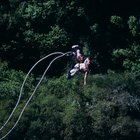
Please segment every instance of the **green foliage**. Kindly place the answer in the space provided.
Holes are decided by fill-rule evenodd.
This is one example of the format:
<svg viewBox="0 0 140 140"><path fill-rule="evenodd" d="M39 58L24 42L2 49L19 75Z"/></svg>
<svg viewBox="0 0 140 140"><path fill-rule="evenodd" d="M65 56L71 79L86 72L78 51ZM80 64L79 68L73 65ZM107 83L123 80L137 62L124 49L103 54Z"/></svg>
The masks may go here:
<svg viewBox="0 0 140 140"><path fill-rule="evenodd" d="M56 25L52 27L51 26L51 30L46 37L46 43L43 44L46 46L48 46L54 50L58 49L61 50L61 48L64 50L66 49L62 48L62 47L66 47L66 46L68 42L67 33L57 25Z"/></svg>
<svg viewBox="0 0 140 140"><path fill-rule="evenodd" d="M139 32L138 28L139 30L139 23L136 17L134 16L130 16L128 22L128 24L130 31L134 37L135 36L139 33Z"/></svg>
<svg viewBox="0 0 140 140"><path fill-rule="evenodd" d="M23 82L25 75L22 71L18 71L18 72L15 70L8 70L8 68L7 63L4 63L0 62L0 74L1 72L0 81L0 97L3 98L12 98L10 97L14 98L18 96L22 82ZM25 91L28 92L33 86L31 85L33 81L33 76L32 78L30 77L31 78L26 81L28 82L25 86Z"/></svg>
<svg viewBox="0 0 140 140"><path fill-rule="evenodd" d="M9 70L8 66L6 62L0 62L0 74L1 72L0 79L0 115L1 113L0 120L0 126L2 126L6 121L8 117L12 111L18 99L20 91L21 86L23 82L25 75L22 71L18 71L11 69ZM3 135L6 132L12 127L14 123L16 118L18 117L19 113L20 112L23 105L22 102L23 104L24 99L28 97L29 93L32 91L34 78L32 77L34 76L30 76L30 78L28 78L24 87L23 92L21 98L20 106L18 106L18 107L15 114L14 114L15 116L13 118L1 134Z"/></svg>
<svg viewBox="0 0 140 140"><path fill-rule="evenodd" d="M113 3L110 1L106 2L106 4L102 1L98 1L89 2L76 0L68 1L62 2L64 1L46 0L42 1L38 0L31 0L27 1L21 0L12 0L4 2L2 1L0 13L1 17L0 27L1 31L1 38L0 53L1 59L9 62L8 64L13 67L19 69L26 71L37 59L56 50L65 52L70 50L72 44L80 44L84 51L86 55L90 55L94 60L94 68L92 68L92 72L94 71L107 72L108 69L116 69L122 70L122 66L117 60L112 58L112 50L120 48L124 49L129 47L135 41L139 46L139 39L138 41L139 31L139 21L136 13L132 14L129 14L131 10L126 14L119 6L115 7L118 3L114 4L110 10L109 5ZM27 68L21 67L20 63L26 63ZM121 11L114 14L111 9L119 9L115 11ZM100 5L105 5L108 10L104 10L104 8ZM32 54L28 53L32 51ZM120 5L124 3L118 4Z"/></svg>
<svg viewBox="0 0 140 140"><path fill-rule="evenodd" d="M96 22L95 24L90 27L90 28L93 33L97 33L98 31L99 26Z"/></svg>
<svg viewBox="0 0 140 140"><path fill-rule="evenodd" d="M117 57L124 57L123 66L128 70L133 73L135 73L133 74L137 77L139 77L140 71L139 72L140 68L140 59L139 55L140 51L140 45L138 45L135 43L133 43L129 48L123 49L118 49L114 51L114 55Z"/></svg>
<svg viewBox="0 0 140 140"><path fill-rule="evenodd" d="M110 18L111 23L119 27L123 27L123 19L119 16L113 15L115 16L111 16L111 20Z"/></svg>
<svg viewBox="0 0 140 140"><path fill-rule="evenodd" d="M81 74L71 80L67 81L64 75L59 78L57 78L66 69L67 58L60 61L53 67L51 67L52 74L49 74L44 80L37 91L34 98L26 109L18 125L7 139L14 140L33 140L58 139L71 140L75 139L80 140L111 140L140 139L140 108L140 83L139 79L140 73L140 60L139 21L139 8L136 1L128 2L123 1L120 3L117 1L99 1L95 0L91 1L69 0L62 1L48 0L1 0L0 11L0 61L0 89L0 127L11 112L17 100L22 82L24 81L25 74L29 69L39 58L52 52L59 51L65 52L70 51L73 44L79 44L85 55L90 55L92 60L91 71L99 74L89 75L89 84L83 87L83 75ZM36 81L30 75L25 85L22 100L13 117L0 135L4 134L12 127L27 99L34 89ZM42 63L34 72L37 80L46 64ZM51 75L57 77L51 78L47 78ZM118 69L120 73L115 73Z"/></svg>
<svg viewBox="0 0 140 140"><path fill-rule="evenodd" d="M136 80L132 74L126 73L118 74L112 71L108 71L108 74L104 75L99 74L97 75L90 75L89 80L89 84L85 87L82 82L81 75L69 81L63 75L59 78L45 78L43 82L40 86L35 96L25 111L23 116L17 128L11 133L11 138L16 139L20 136L21 139L76 139L110 139L130 139L133 137L138 140L139 136L139 127L140 121L138 117L140 113L140 108L139 110L140 103L139 80ZM24 101L14 116L17 117L20 110L24 104ZM5 108L9 103L6 99L5 104ZM3 110L2 116L6 115ZM13 120L9 125L9 126L13 124ZM22 135L24 131L25 135ZM13 90L15 89L13 86ZM1 121L3 120L1 117ZM18 135L15 134L18 133Z"/></svg>
<svg viewBox="0 0 140 140"><path fill-rule="evenodd" d="M59 51L64 50L68 49L66 47L68 43L69 39L66 32L57 25L56 25L52 27L51 28L51 29L48 34L43 34L35 33L32 28L32 30L27 30L24 32L25 40L28 43L37 43L39 45L39 49L42 50L49 52L55 51L57 48Z"/></svg>
<svg viewBox="0 0 140 140"><path fill-rule="evenodd" d="M29 4L28 7L25 8L25 12L23 16L25 18L28 20L30 19L31 20L37 19L42 13L42 7L38 6L39 5L33 4L34 5Z"/></svg>

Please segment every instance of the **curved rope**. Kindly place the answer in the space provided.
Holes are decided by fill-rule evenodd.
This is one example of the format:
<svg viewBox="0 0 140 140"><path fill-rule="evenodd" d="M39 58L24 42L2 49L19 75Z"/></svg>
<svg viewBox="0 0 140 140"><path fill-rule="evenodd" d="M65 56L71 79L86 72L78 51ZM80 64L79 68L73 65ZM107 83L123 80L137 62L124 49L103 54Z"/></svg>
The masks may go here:
<svg viewBox="0 0 140 140"><path fill-rule="evenodd" d="M42 61L50 56L57 54L64 54L61 52L56 52L52 53L44 57L35 63L28 72L23 82L21 87L20 92L17 103L16 104L14 108L9 117L4 124L0 129L0 131L4 128L11 118L17 107L20 101L23 90L23 88L28 77L31 72L35 67L36 65Z"/></svg>
<svg viewBox="0 0 140 140"><path fill-rule="evenodd" d="M18 118L16 122L12 128L2 137L0 139L1 140L3 139L11 133L14 128L15 128L23 114L23 113L27 106L30 101L35 93L38 87L42 81L46 73L50 67L51 65L55 60L64 56L69 53L67 52L68 53L57 52L62 55L56 57L51 61L49 65L46 69L41 78L33 92L29 99L27 101ZM43 58L36 63L30 70L26 76L24 82L23 82L20 95L21 96L21 95L23 88L23 87L28 76L32 70L35 66L36 65L43 60L51 55L55 54L53 53ZM15 106L13 113L14 112L16 108ZM20 100L21 97L19 98L19 102ZM8 122L10 119L7 121Z"/></svg>

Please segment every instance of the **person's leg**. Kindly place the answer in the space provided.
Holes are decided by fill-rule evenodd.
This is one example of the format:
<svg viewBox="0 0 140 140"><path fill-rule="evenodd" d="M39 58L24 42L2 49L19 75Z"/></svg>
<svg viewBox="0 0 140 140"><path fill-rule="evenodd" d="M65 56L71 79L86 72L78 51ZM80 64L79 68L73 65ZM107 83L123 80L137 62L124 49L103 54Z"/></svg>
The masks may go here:
<svg viewBox="0 0 140 140"><path fill-rule="evenodd" d="M75 63L72 61L70 65L69 72L68 70L67 78L68 80L71 79L71 75L70 71L74 68Z"/></svg>

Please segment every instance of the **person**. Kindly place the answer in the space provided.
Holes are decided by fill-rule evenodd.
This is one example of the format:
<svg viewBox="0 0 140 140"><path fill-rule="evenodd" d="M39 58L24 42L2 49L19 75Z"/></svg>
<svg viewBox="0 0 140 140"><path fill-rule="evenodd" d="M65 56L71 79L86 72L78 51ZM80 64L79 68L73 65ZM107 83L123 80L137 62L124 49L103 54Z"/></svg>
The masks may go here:
<svg viewBox="0 0 140 140"><path fill-rule="evenodd" d="M72 61L70 65L70 67L67 75L67 79L71 79L71 76L70 71L74 68L75 64L80 63L84 62L83 61L83 56L81 52L81 49L79 45L73 45L72 48L72 52L71 53L72 57Z"/></svg>
<svg viewBox="0 0 140 140"><path fill-rule="evenodd" d="M79 45L74 45L72 46L73 52L74 56L75 54L76 60L78 63L82 63L83 61L83 56L81 52L81 49Z"/></svg>
<svg viewBox="0 0 140 140"><path fill-rule="evenodd" d="M88 56L83 63L77 63L71 71L70 69L70 75L71 77L75 75L78 71L84 72L84 85L87 85L87 80L89 71L90 59Z"/></svg>

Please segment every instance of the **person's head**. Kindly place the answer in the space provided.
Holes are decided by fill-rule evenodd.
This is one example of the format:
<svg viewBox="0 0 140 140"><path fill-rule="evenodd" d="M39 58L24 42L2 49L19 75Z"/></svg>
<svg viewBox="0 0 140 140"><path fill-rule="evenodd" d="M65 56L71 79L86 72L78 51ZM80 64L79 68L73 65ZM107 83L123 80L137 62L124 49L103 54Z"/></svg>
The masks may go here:
<svg viewBox="0 0 140 140"><path fill-rule="evenodd" d="M86 65L90 65L90 61L91 63L90 58L91 57L87 57L84 62Z"/></svg>

